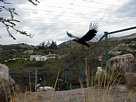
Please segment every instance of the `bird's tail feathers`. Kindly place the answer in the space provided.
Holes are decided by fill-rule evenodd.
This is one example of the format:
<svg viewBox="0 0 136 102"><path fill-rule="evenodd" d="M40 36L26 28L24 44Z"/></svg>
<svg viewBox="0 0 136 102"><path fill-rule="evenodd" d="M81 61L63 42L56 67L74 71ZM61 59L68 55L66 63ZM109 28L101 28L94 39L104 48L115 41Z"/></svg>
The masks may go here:
<svg viewBox="0 0 136 102"><path fill-rule="evenodd" d="M69 37L73 37L73 35L67 32L66 32Z"/></svg>
<svg viewBox="0 0 136 102"><path fill-rule="evenodd" d="M79 38L75 36L68 32L66 32L69 37L79 39Z"/></svg>

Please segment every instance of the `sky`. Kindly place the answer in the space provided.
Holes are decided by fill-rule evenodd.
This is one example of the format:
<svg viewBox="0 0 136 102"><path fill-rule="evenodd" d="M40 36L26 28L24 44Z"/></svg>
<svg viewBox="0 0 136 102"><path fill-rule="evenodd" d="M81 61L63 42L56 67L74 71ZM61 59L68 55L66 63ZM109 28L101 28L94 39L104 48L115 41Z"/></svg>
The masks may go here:
<svg viewBox="0 0 136 102"><path fill-rule="evenodd" d="M40 4L36 6L33 5L26 0L9 0L12 4L10 5L16 8L16 10L19 14L16 18L20 19L21 23L18 24L18 28L22 30L26 30L26 31L31 33L32 34L32 38L30 38L26 36L18 34L14 34L17 40L14 40L10 37L9 36L4 27L0 24L0 44L26 43L33 45L37 45L42 42L52 41L52 40L57 42L58 44L65 41L69 40L71 39L67 37L66 32L67 31L79 37L83 36L89 29L89 25L91 21L97 24L99 33L96 35L98 36L93 39L99 39L100 36L102 36L104 31L108 31L108 32L125 28L133 26L136 26L136 0L39 0ZM111 36L122 36L134 33L136 30L131 30L133 31L130 31L119 33Z"/></svg>

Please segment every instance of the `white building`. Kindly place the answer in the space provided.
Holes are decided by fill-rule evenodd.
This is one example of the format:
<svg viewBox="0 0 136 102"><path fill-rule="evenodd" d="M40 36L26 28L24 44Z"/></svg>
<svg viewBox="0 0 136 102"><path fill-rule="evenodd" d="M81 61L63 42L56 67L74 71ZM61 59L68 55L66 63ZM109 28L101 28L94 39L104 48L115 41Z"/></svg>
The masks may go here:
<svg viewBox="0 0 136 102"><path fill-rule="evenodd" d="M50 53L47 55L42 56L44 55L30 55L30 61L46 61L48 59L55 59L56 58L56 54L52 54Z"/></svg>
<svg viewBox="0 0 136 102"><path fill-rule="evenodd" d="M46 55L48 59L51 58L56 58L56 54L54 54L48 53L50 54Z"/></svg>
<svg viewBox="0 0 136 102"><path fill-rule="evenodd" d="M30 61L46 61L48 59L47 56L37 55L31 55L30 57Z"/></svg>

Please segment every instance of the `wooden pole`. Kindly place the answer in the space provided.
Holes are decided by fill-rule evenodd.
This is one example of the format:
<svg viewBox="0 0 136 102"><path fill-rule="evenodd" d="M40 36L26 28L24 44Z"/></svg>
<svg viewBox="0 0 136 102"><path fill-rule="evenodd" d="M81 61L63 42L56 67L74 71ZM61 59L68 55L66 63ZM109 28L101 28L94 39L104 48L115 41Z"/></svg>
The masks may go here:
<svg viewBox="0 0 136 102"><path fill-rule="evenodd" d="M60 71L58 71L57 77L55 83L53 87L54 87L55 90L56 88L59 77Z"/></svg>
<svg viewBox="0 0 136 102"><path fill-rule="evenodd" d="M31 93L31 72L29 72L29 90Z"/></svg>
<svg viewBox="0 0 136 102"><path fill-rule="evenodd" d="M36 68L35 71L35 91L36 93L37 85L37 78L38 80L37 74L38 72Z"/></svg>
<svg viewBox="0 0 136 102"><path fill-rule="evenodd" d="M87 60L87 56L85 59L85 69L86 81L86 86L89 87L89 76L88 70L88 66L87 62L88 64Z"/></svg>

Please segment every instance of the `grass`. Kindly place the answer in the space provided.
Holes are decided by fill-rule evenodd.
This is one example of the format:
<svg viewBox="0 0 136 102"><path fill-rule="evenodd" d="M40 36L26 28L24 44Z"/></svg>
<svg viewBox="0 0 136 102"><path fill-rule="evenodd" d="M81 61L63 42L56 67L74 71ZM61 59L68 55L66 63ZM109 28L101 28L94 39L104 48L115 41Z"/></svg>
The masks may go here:
<svg viewBox="0 0 136 102"><path fill-rule="evenodd" d="M116 87L120 87L120 82L123 78L122 73L118 71L110 70L106 70L98 73L94 76L89 79L85 80L89 82L90 82L89 86L90 87L84 88L81 81L81 88L73 90L63 91L54 91L38 92L31 92L31 88L27 88L30 90L28 92L26 87L26 91L23 93L18 91L14 91L12 95L10 95L11 99L11 102L136 102L136 92L133 90L123 90L123 91ZM1 84L4 91L6 94L7 85L5 82ZM59 71L56 77L56 80L53 86L56 87L59 75ZM7 98L9 96L6 96L6 100ZM2 101L5 102L9 102L7 101ZM2 102L1 100L0 102Z"/></svg>
<svg viewBox="0 0 136 102"><path fill-rule="evenodd" d="M100 73L94 77L93 76L92 80L91 80L93 84L90 87L86 88L81 87L80 89L71 90L65 91L55 91L37 92L31 92L31 91L23 93L16 93L15 98L14 96L11 102L136 102L136 92L135 92L132 90L129 91L117 89L116 87L120 87L119 82L121 80L120 73L110 71L112 72L110 74ZM56 81L54 85L55 86L56 86L57 80L56 78ZM57 78L59 74L60 73L58 73Z"/></svg>
<svg viewBox="0 0 136 102"><path fill-rule="evenodd" d="M126 92L123 93L119 91L108 91L107 93L107 91L103 89L88 88L86 89L81 89L62 92L39 92L41 93L37 92L38 93L31 92L27 92L18 94L14 101L11 102L135 102L136 98L136 94L132 92L132 91L128 93Z"/></svg>

